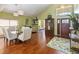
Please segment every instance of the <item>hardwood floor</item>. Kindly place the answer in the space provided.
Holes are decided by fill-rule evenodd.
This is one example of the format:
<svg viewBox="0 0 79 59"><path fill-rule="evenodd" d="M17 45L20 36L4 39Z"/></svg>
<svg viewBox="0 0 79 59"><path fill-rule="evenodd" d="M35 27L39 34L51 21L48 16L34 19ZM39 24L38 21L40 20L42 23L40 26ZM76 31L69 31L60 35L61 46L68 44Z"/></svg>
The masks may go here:
<svg viewBox="0 0 79 59"><path fill-rule="evenodd" d="M62 52L56 50L51 48L49 48L45 45L50 41L51 37L52 39L53 37L45 35L45 30L39 30L38 33L34 33L32 34L32 38L22 43L15 44L13 43L12 45L8 46L4 46L4 41L2 37L0 40L0 53L5 54L60 54L61 53L62 55Z"/></svg>

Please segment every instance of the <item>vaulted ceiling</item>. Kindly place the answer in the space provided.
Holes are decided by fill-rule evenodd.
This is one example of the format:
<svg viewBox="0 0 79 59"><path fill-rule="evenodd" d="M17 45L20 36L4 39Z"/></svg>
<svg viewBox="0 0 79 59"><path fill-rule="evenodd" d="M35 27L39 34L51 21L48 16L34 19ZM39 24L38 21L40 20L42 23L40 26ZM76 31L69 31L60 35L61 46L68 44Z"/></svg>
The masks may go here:
<svg viewBox="0 0 79 59"><path fill-rule="evenodd" d="M9 13L13 13L18 10L20 9L20 10L24 11L24 15L27 16L36 16L37 15L49 7L49 4L0 4L0 11L8 12Z"/></svg>

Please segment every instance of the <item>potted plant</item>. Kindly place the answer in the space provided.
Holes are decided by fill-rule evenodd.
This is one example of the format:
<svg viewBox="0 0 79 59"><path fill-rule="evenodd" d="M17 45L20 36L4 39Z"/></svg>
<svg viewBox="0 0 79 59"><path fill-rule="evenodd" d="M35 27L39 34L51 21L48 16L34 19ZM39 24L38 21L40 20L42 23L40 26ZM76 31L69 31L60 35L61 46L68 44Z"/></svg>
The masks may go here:
<svg viewBox="0 0 79 59"><path fill-rule="evenodd" d="M72 20L72 25L75 32L73 33L76 34L77 33L79 26L78 19L77 21L78 17L78 14L73 14L75 15L69 15L70 17L71 22Z"/></svg>

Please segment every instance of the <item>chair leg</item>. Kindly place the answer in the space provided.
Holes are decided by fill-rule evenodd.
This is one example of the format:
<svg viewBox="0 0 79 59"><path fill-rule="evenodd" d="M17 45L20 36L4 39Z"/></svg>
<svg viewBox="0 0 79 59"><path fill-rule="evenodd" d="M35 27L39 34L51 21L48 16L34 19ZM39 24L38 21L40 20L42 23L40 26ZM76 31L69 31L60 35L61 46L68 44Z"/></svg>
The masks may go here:
<svg viewBox="0 0 79 59"><path fill-rule="evenodd" d="M18 41L20 40L16 39L15 38L16 44L20 42Z"/></svg>
<svg viewBox="0 0 79 59"><path fill-rule="evenodd" d="M5 42L5 36L4 38L4 44Z"/></svg>
<svg viewBox="0 0 79 59"><path fill-rule="evenodd" d="M8 39L6 39L6 44L8 47Z"/></svg>
<svg viewBox="0 0 79 59"><path fill-rule="evenodd" d="M9 40L9 46L12 45L12 40Z"/></svg>
<svg viewBox="0 0 79 59"><path fill-rule="evenodd" d="M15 44L15 40L13 40L12 43Z"/></svg>
<svg viewBox="0 0 79 59"><path fill-rule="evenodd" d="M10 40L8 40L8 47L10 43Z"/></svg>
<svg viewBox="0 0 79 59"><path fill-rule="evenodd" d="M14 40L10 40L10 44L13 45L15 41Z"/></svg>
<svg viewBox="0 0 79 59"><path fill-rule="evenodd" d="M6 38L4 36L4 47L6 47Z"/></svg>
<svg viewBox="0 0 79 59"><path fill-rule="evenodd" d="M15 39L15 45L17 43L17 39Z"/></svg>
<svg viewBox="0 0 79 59"><path fill-rule="evenodd" d="M5 48L7 46L8 38L7 40L4 36L4 44Z"/></svg>

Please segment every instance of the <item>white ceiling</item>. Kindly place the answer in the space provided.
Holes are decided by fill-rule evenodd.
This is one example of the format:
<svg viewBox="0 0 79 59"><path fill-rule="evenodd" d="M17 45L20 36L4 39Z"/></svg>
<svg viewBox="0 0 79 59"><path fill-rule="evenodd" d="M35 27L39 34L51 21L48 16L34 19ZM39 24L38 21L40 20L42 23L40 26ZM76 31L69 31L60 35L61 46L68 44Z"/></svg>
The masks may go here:
<svg viewBox="0 0 79 59"><path fill-rule="evenodd" d="M19 9L24 11L24 15L27 16L35 16L39 14L39 13L43 11L47 8L48 8L49 4L1 4L0 7L0 11L9 12L7 13L12 13L18 10Z"/></svg>

